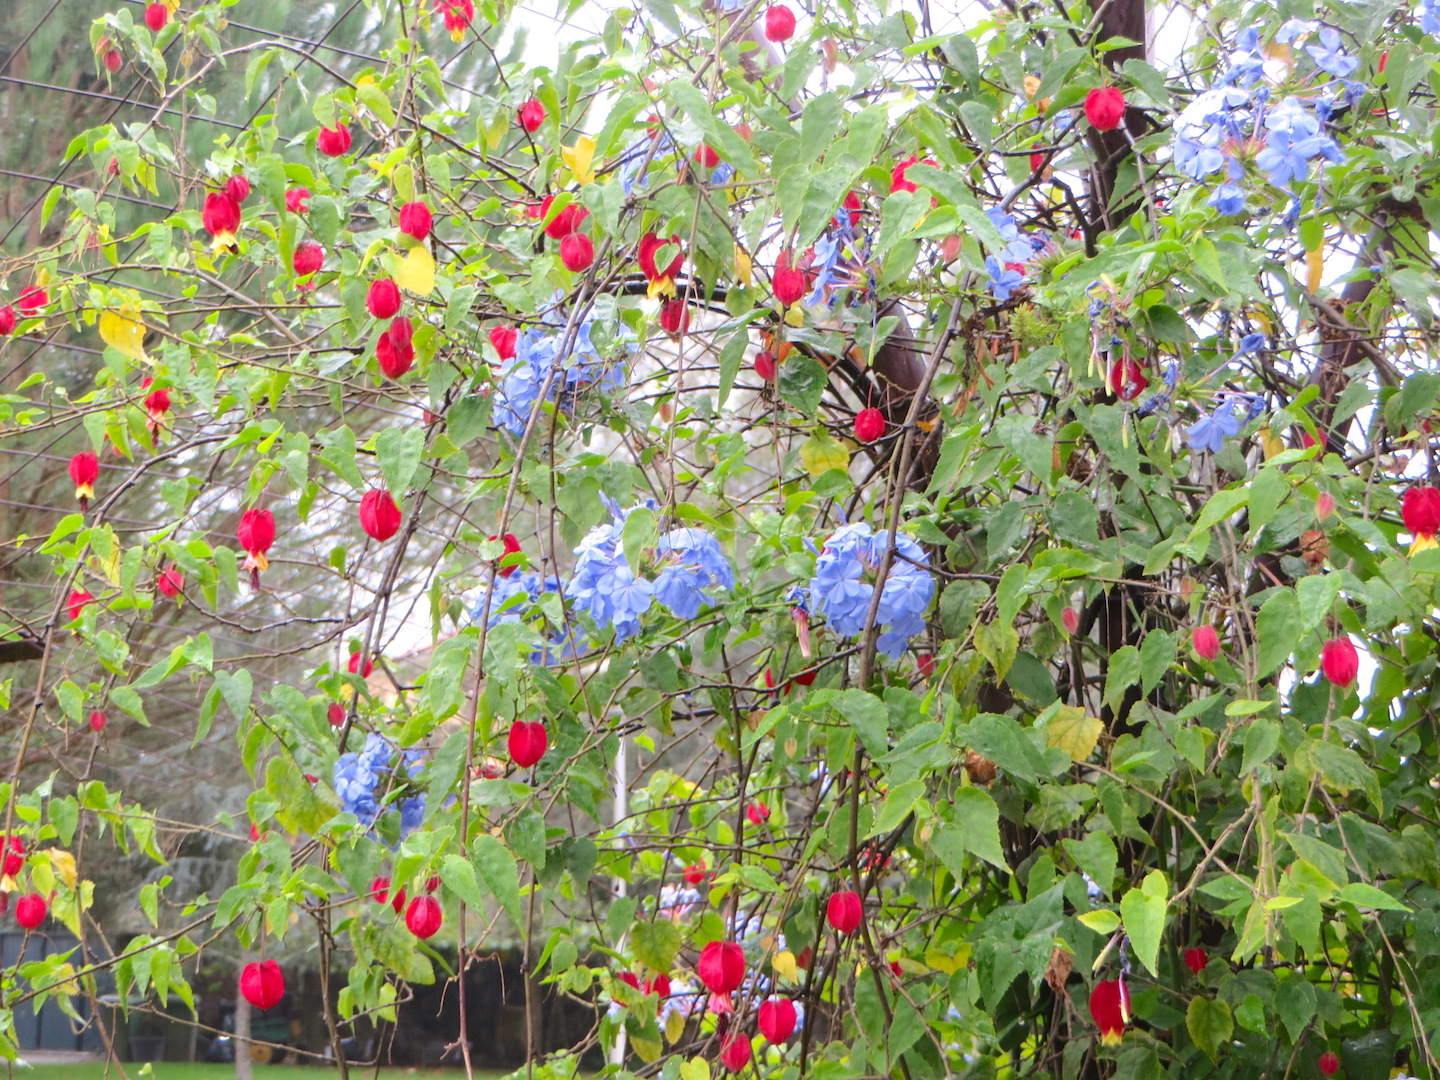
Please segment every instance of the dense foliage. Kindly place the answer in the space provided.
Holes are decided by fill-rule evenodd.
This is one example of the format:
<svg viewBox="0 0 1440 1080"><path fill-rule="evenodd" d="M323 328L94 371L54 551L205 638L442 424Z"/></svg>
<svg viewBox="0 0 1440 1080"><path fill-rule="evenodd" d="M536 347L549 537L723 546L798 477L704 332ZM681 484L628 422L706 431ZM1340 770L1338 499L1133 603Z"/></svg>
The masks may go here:
<svg viewBox="0 0 1440 1080"><path fill-rule="evenodd" d="M697 1080L721 1070L832 1077L1050 1074L1059 1077L1433 1076L1440 1025L1437 723L1436 260L1440 12L1379 3L1154 9L1148 50L1141 5L1012 5L992 11L656 0L601 12L601 33L521 48L514 31L543 17L483 0L365 6L365 41L330 51L286 33L239 35L228 4L120 6L90 28L94 86L125 79L143 111L67 133L69 181L48 187L0 267L7 570L0 615L9 711L4 884L22 927L58 919L83 947L5 970L0 1053L17 1003L93 996L104 968L127 994L190 1001L195 951L235 941L253 962L233 977L257 1009L278 1002L287 970L318 965L332 1043L501 946L522 952L532 1073L571 1075L597 1050L621 1072ZM149 925L112 958L101 882L136 852L152 866L135 895ZM597 1005L595 1030L567 1053L542 1055L534 1008L547 991ZM205 761L181 815L158 788L154 754ZM197 848L227 853L224 873L175 875L174 863Z"/></svg>

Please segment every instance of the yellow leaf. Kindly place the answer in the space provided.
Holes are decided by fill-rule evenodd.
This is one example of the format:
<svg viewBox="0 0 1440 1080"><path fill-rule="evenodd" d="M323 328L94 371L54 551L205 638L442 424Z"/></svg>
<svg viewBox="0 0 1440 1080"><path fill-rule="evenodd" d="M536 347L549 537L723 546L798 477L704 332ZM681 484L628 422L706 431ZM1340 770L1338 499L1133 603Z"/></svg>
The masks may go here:
<svg viewBox="0 0 1440 1080"><path fill-rule="evenodd" d="M1312 293L1317 292L1320 287L1324 262L1323 257L1323 249L1317 248L1316 250L1307 252L1305 259L1307 267L1306 286L1308 291Z"/></svg>
<svg viewBox="0 0 1440 1080"><path fill-rule="evenodd" d="M666 1041L672 1045L678 1042L685 1034L687 1017L684 1011L679 1009L673 1009L666 1018L665 1022L664 1033Z"/></svg>
<svg viewBox="0 0 1440 1080"><path fill-rule="evenodd" d="M681 1080L710 1080L711 1071L707 1059L696 1057L681 1063L680 1071Z"/></svg>
<svg viewBox="0 0 1440 1080"><path fill-rule="evenodd" d="M1283 441L1270 427L1266 427L1260 432L1264 458L1267 460L1282 452L1285 448Z"/></svg>
<svg viewBox="0 0 1440 1080"><path fill-rule="evenodd" d="M804 310L802 305L798 303L789 308L785 313L784 320L786 325L794 327L803 327L804 323Z"/></svg>
<svg viewBox="0 0 1440 1080"><path fill-rule="evenodd" d="M933 948L925 954L925 962L928 966L947 975L952 975L961 965L959 959L947 955Z"/></svg>
<svg viewBox="0 0 1440 1080"><path fill-rule="evenodd" d="M795 955L788 949L777 954L772 961L772 965L777 974L786 979L792 981L798 981L798 966Z"/></svg>
<svg viewBox="0 0 1440 1080"><path fill-rule="evenodd" d="M570 147L561 146L561 153L564 163L571 171L576 182L582 186L593 182L595 177L593 162L597 142L591 137L586 135L579 137L574 145Z"/></svg>
<svg viewBox="0 0 1440 1080"><path fill-rule="evenodd" d="M105 310L99 315L98 328L102 340L127 358L139 361L148 360L143 345L145 326L139 319L136 309L128 305L117 310Z"/></svg>
<svg viewBox="0 0 1440 1080"><path fill-rule="evenodd" d="M56 874L67 887L73 889L78 878L76 863L74 856L70 853L61 849L50 848L46 850L46 854Z"/></svg>
<svg viewBox="0 0 1440 1080"><path fill-rule="evenodd" d="M735 250L735 266L736 278L739 283L747 287L753 284L753 261L747 252L737 244Z"/></svg>
<svg viewBox="0 0 1440 1080"><path fill-rule="evenodd" d="M1045 727L1047 745L1065 750L1075 762L1084 761L1094 750L1103 727L1101 719L1087 716L1083 708L1073 706L1061 705Z"/></svg>
<svg viewBox="0 0 1440 1080"><path fill-rule="evenodd" d="M845 469L849 462L849 455L844 446L831 436L822 432L817 432L800 447L800 455L802 463L811 479L817 479L824 473L831 469Z"/></svg>
<svg viewBox="0 0 1440 1080"><path fill-rule="evenodd" d="M435 262L428 249L422 245L411 249L401 258L395 260L393 276L397 284L407 291L421 296L429 294L435 287Z"/></svg>

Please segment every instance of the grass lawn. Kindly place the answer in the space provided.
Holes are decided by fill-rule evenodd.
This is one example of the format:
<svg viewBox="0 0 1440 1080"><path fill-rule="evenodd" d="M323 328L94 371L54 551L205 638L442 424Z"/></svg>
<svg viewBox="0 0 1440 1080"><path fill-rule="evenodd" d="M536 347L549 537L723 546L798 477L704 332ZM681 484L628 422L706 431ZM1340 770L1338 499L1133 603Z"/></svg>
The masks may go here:
<svg viewBox="0 0 1440 1080"><path fill-rule="evenodd" d="M160 1080L233 1080L235 1073L234 1064L177 1063L157 1062L150 1066L152 1073L141 1073L144 1065L126 1062L125 1073L132 1078L147 1076ZM0 1079L12 1076L17 1080L102 1080L106 1075L104 1064L48 1064L25 1068L16 1067L11 1074L0 1064ZM339 1075L336 1070L315 1066L257 1066L253 1067L255 1080L325 1080ZM425 1080L458 1080L464 1076L461 1069L387 1067L380 1070L380 1080L402 1080L407 1077ZM369 1080L376 1075L373 1070L351 1065L351 1080ZM497 1072L477 1072L475 1076L493 1080L505 1074ZM116 1079L122 1074L113 1065L108 1076Z"/></svg>

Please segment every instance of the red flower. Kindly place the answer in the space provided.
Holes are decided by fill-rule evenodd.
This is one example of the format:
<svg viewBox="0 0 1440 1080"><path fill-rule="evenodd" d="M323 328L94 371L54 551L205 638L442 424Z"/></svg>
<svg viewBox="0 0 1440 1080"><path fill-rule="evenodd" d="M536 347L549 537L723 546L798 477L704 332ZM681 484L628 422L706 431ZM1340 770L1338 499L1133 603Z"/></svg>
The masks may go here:
<svg viewBox="0 0 1440 1080"><path fill-rule="evenodd" d="M917 670L920 675L925 678L929 678L933 676L936 669L936 665L935 660L932 654L928 652L922 652L917 654Z"/></svg>
<svg viewBox="0 0 1440 1080"><path fill-rule="evenodd" d="M157 388L146 396L144 403L148 416L147 424L152 434L156 434L164 421L166 415L171 407L171 401L168 388ZM142 389L152 381L148 377L142 385Z"/></svg>
<svg viewBox="0 0 1440 1080"><path fill-rule="evenodd" d="M772 274L772 289L777 302L783 307L788 307L797 302L806 292L806 277L804 272L794 266L793 253L787 250L780 255Z"/></svg>
<svg viewBox="0 0 1440 1080"><path fill-rule="evenodd" d="M387 876L377 876L372 882L370 895L379 904L385 905L391 884L391 878ZM391 905L397 915L405 908L406 890L401 886L395 890Z"/></svg>
<svg viewBox="0 0 1440 1080"><path fill-rule="evenodd" d="M105 728L107 724L107 718L105 713L101 710L92 710L89 716L88 721L91 730L97 733L102 732Z"/></svg>
<svg viewBox="0 0 1440 1080"><path fill-rule="evenodd" d="M663 998L671 995L671 981L669 976L665 974L660 974L651 979L645 980L642 987L643 993L652 994Z"/></svg>
<svg viewBox="0 0 1440 1080"><path fill-rule="evenodd" d="M928 158L922 160L913 154L892 168L890 193L901 191L914 192L918 190L918 185L907 178L908 167L918 163L938 167L937 162Z"/></svg>
<svg viewBox="0 0 1440 1080"><path fill-rule="evenodd" d="M366 658L362 666L360 651L351 652L347 667L348 673L357 674L362 678L368 678L373 672L375 664L373 658Z"/></svg>
<svg viewBox="0 0 1440 1080"><path fill-rule="evenodd" d="M861 899L858 893L850 890L844 890L832 894L828 900L826 913L827 921L839 934L848 936L858 928L862 920L863 910Z"/></svg>
<svg viewBox="0 0 1440 1080"><path fill-rule="evenodd" d="M1120 400L1128 402L1133 400L1141 394L1148 385L1148 379L1137 362L1129 358L1118 361L1111 361L1109 371L1109 386Z"/></svg>
<svg viewBox="0 0 1440 1080"><path fill-rule="evenodd" d="M412 237L417 241L424 241L432 231L433 217L428 205L421 201L412 201L401 207L398 217L399 231Z"/></svg>
<svg viewBox="0 0 1440 1080"><path fill-rule="evenodd" d="M1340 1066L1340 1062L1338 1057L1334 1052L1326 1051L1320 1055L1317 1061L1317 1067L1322 1074L1327 1077L1333 1076L1338 1070Z"/></svg>
<svg viewBox="0 0 1440 1080"><path fill-rule="evenodd" d="M753 825L759 827L767 821L771 813L770 807L765 803L754 801L747 805L746 814L747 820Z"/></svg>
<svg viewBox="0 0 1440 1080"><path fill-rule="evenodd" d="M475 11L473 0L436 0L436 10L440 12L445 26L454 42L462 41L473 20Z"/></svg>
<svg viewBox="0 0 1440 1080"><path fill-rule="evenodd" d="M1079 613L1074 607L1066 606L1061 613L1061 622L1067 633L1074 635L1078 630L1079 626Z"/></svg>
<svg viewBox="0 0 1440 1080"><path fill-rule="evenodd" d="M427 939L433 936L440 928L443 922L443 910L439 901L432 895L422 895L414 898L406 912L405 919L407 928L419 939Z"/></svg>
<svg viewBox="0 0 1440 1080"><path fill-rule="evenodd" d="M206 196L202 211L202 224L211 237L220 243L228 243L232 240L240 225L241 215L239 204L228 192L210 192Z"/></svg>
<svg viewBox="0 0 1440 1080"><path fill-rule="evenodd" d="M518 332L514 327L499 325L490 328L488 334L490 342L495 349L501 361L507 361L515 358L518 339Z"/></svg>
<svg viewBox="0 0 1440 1080"><path fill-rule="evenodd" d="M690 320L688 308L688 304L680 298L670 298L662 302L660 313L660 325L665 332L672 336L679 336L687 332Z"/></svg>
<svg viewBox="0 0 1440 1080"><path fill-rule="evenodd" d="M766 382L770 382L775 379L777 372L775 360L772 354L767 351L759 351L753 361L755 373Z"/></svg>
<svg viewBox="0 0 1440 1080"><path fill-rule="evenodd" d="M243 514L236 530L238 542L248 554L241 567L251 571L251 587L258 590L259 574L269 567L266 554L274 541L275 529L273 514L268 509L250 509Z"/></svg>
<svg viewBox="0 0 1440 1080"><path fill-rule="evenodd" d="M169 8L163 3L153 2L147 5L144 14L144 20L147 26L152 32L157 33L167 25L170 15Z"/></svg>
<svg viewBox="0 0 1440 1080"><path fill-rule="evenodd" d="M1123 979L1097 981L1088 1000L1092 1018L1100 1029L1102 1043L1106 1045L1118 1044L1121 1040L1130 1015L1128 988Z"/></svg>
<svg viewBox="0 0 1440 1080"><path fill-rule="evenodd" d="M226 183L226 192L234 199L237 204L243 203L252 191L250 182L242 175L237 174L231 176Z"/></svg>
<svg viewBox="0 0 1440 1080"><path fill-rule="evenodd" d="M1216 659L1219 653L1220 645L1217 632L1212 625L1206 624L1194 628L1192 632L1192 646L1198 656L1207 661Z"/></svg>
<svg viewBox="0 0 1440 1080"><path fill-rule="evenodd" d="M402 519L401 513L392 495L387 489L368 490L362 497L359 513L361 527L372 539L383 543L393 536L399 529Z"/></svg>
<svg viewBox="0 0 1440 1080"><path fill-rule="evenodd" d="M775 42L783 42L788 40L793 36L796 26L796 18L792 10L784 3L770 5L766 10L765 23L765 34L768 40Z"/></svg>
<svg viewBox="0 0 1440 1080"><path fill-rule="evenodd" d="M121 69L123 65L123 57L119 50L112 48L104 53L102 60L104 67L111 73L118 73Z"/></svg>
<svg viewBox="0 0 1440 1080"><path fill-rule="evenodd" d="M1440 529L1440 490L1432 486L1419 486L1408 489L1403 496L1401 512L1405 528L1418 540L1434 541Z"/></svg>
<svg viewBox="0 0 1440 1080"><path fill-rule="evenodd" d="M854 426L854 434L859 441L866 444L872 443L884 435L887 426L883 415L878 408L870 407L861 410L855 417Z"/></svg>
<svg viewBox="0 0 1440 1080"><path fill-rule="evenodd" d="M1093 127L1101 131L1110 131L1118 128L1125 114L1126 102L1123 93L1116 87L1093 88L1087 95L1084 102L1084 110L1087 118Z"/></svg>
<svg viewBox="0 0 1440 1080"><path fill-rule="evenodd" d="M592 240L584 233L572 232L562 239L560 245L561 260L567 269L576 273L583 272L591 266L594 260L594 249Z"/></svg>
<svg viewBox="0 0 1440 1080"><path fill-rule="evenodd" d="M1208 956L1205 949L1200 947L1192 947L1184 952L1184 964L1196 975L1202 972L1208 964Z"/></svg>
<svg viewBox="0 0 1440 1080"><path fill-rule="evenodd" d="M509 756L516 766L522 769L532 767L542 759L548 747L548 736L544 723L540 721L530 722L516 720L509 731L507 742Z"/></svg>
<svg viewBox="0 0 1440 1080"><path fill-rule="evenodd" d="M283 974L277 962L273 959L245 964L240 977L240 990L245 999L254 1007L263 1011L272 1008L279 1003L284 994L285 987Z"/></svg>
<svg viewBox="0 0 1440 1080"><path fill-rule="evenodd" d="M87 590L72 590L66 601L66 611L71 622L78 619L86 606L94 602L94 596Z"/></svg>
<svg viewBox="0 0 1440 1080"><path fill-rule="evenodd" d="M319 244L312 242L307 242L299 245L294 252L292 258L292 268L297 277L307 277L316 273L322 268L324 261L324 250ZM313 288L313 282L302 286L302 288Z"/></svg>
<svg viewBox="0 0 1440 1080"><path fill-rule="evenodd" d="M543 226L546 235L555 240L562 240L578 229L590 212L583 204L572 201L560 210ZM540 204L540 217L542 221L547 218L555 197L547 194Z"/></svg>
<svg viewBox="0 0 1440 1080"><path fill-rule="evenodd" d="M758 1009L758 1027L761 1034L771 1044L782 1044L794 1033L798 1014L792 1001L785 998L772 998L761 1003Z"/></svg>
<svg viewBox="0 0 1440 1080"><path fill-rule="evenodd" d="M534 133L545 121L547 113L542 103L537 98L531 98L522 105L517 112L518 121L527 133Z"/></svg>
<svg viewBox="0 0 1440 1080"><path fill-rule="evenodd" d="M864 213L860 196L853 190L848 192L842 203L842 208L848 215L849 222L852 226L858 223ZM836 225L840 224L837 216L833 219Z"/></svg>
<svg viewBox="0 0 1440 1080"><path fill-rule="evenodd" d="M698 959L696 971L702 983L710 993L717 995L729 994L738 988L744 979L746 963L742 947L734 942L711 941L704 946Z"/></svg>
<svg viewBox="0 0 1440 1080"><path fill-rule="evenodd" d="M17 316L13 307L9 305L0 306L0 336L8 336L13 332L17 323Z"/></svg>
<svg viewBox="0 0 1440 1080"><path fill-rule="evenodd" d="M1314 511L1318 521L1323 521L1336 511L1336 503L1334 497L1328 492L1323 492L1315 499Z"/></svg>
<svg viewBox="0 0 1440 1080"><path fill-rule="evenodd" d="M48 903L42 895L31 893L19 899L15 907L15 915L17 923L22 927L28 930L33 930L39 927L44 921L48 913Z"/></svg>
<svg viewBox="0 0 1440 1080"><path fill-rule="evenodd" d="M505 533L502 538L493 534L487 538L492 541L498 539L502 541L503 549L499 561L504 561L507 556L519 553L522 549L517 537L512 533ZM502 577L510 577L518 568L518 563L512 563L499 567L499 572Z"/></svg>
<svg viewBox="0 0 1440 1080"><path fill-rule="evenodd" d="M640 990L640 981L638 976L634 972L626 971L619 974L619 979L626 984L637 990Z"/></svg>
<svg viewBox="0 0 1440 1080"><path fill-rule="evenodd" d="M349 151L352 141L351 134L346 124L338 121L334 128L322 127L318 130L316 144L319 152L330 157L340 157Z"/></svg>
<svg viewBox="0 0 1440 1080"><path fill-rule="evenodd" d="M415 357L413 342L413 324L408 317L402 316L393 320L377 342L376 354L378 363L384 375L393 380L398 380L412 367Z"/></svg>
<svg viewBox="0 0 1440 1080"><path fill-rule="evenodd" d="M392 318L399 312L402 302L402 294L397 284L390 278L381 278L372 282L367 293L367 308L372 317L383 320Z"/></svg>
<svg viewBox="0 0 1440 1080"><path fill-rule="evenodd" d="M1347 635L1327 641L1321 648L1320 663L1323 674L1331 683L1343 688L1349 686L1357 676L1359 664L1357 650Z"/></svg>
<svg viewBox="0 0 1440 1080"><path fill-rule="evenodd" d="M69 474L75 486L75 495L80 504L82 512L88 511L88 500L95 495L94 486L98 478L98 457L93 453L88 451L75 454L69 462Z"/></svg>
<svg viewBox="0 0 1440 1080"><path fill-rule="evenodd" d="M343 726L347 717L347 712L344 706L338 702L332 702L327 708L327 720L330 725L337 728Z"/></svg>
<svg viewBox="0 0 1440 1080"><path fill-rule="evenodd" d="M730 1033L721 1040L721 1060L728 1070L739 1073L752 1059L753 1048L749 1037L742 1033Z"/></svg>
<svg viewBox="0 0 1440 1080"><path fill-rule="evenodd" d="M684 258L680 237L676 235L666 239L660 237L653 232L647 232L640 240L637 253L637 260L646 278L657 291L669 291L676 276L682 267ZM671 255L668 265L660 267L656 260L659 254Z"/></svg>
<svg viewBox="0 0 1440 1080"><path fill-rule="evenodd" d="M303 214L308 212L308 200L312 197L312 193L307 188L301 187L287 189L285 196L287 210L292 213Z"/></svg>
<svg viewBox="0 0 1440 1080"><path fill-rule="evenodd" d="M13 877L18 874L23 867L25 859L25 852L19 836L11 835L5 843L0 843L0 850L4 851L3 863L0 867L0 873L8 877Z"/></svg>
<svg viewBox="0 0 1440 1080"><path fill-rule="evenodd" d="M168 599L174 599L180 595L183 589L184 581L182 573L172 565L157 576L156 585L158 592Z"/></svg>
<svg viewBox="0 0 1440 1080"><path fill-rule="evenodd" d="M717 150L702 142L697 148L694 155L694 160L704 168L714 170L719 164L721 159Z"/></svg>
<svg viewBox="0 0 1440 1080"><path fill-rule="evenodd" d="M687 866L683 872L683 879L693 887L697 887L705 881L708 874L707 866L703 862Z"/></svg>

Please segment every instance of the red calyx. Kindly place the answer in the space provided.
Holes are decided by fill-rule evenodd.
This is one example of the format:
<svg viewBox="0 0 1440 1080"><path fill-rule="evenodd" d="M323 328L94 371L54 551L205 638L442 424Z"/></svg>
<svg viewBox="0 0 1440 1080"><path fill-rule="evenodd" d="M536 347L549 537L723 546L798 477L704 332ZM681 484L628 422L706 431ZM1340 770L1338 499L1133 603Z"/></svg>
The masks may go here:
<svg viewBox="0 0 1440 1080"><path fill-rule="evenodd" d="M828 924L840 934L848 936L858 928L863 918L863 906L859 894L849 889L832 894L827 903L826 916Z"/></svg>
<svg viewBox="0 0 1440 1080"><path fill-rule="evenodd" d="M430 234L433 223L432 213L423 201L412 201L402 206L398 215L399 231L419 241L424 241Z"/></svg>
<svg viewBox="0 0 1440 1080"><path fill-rule="evenodd" d="M321 127L317 134L317 148L321 154L331 157L339 157L348 152L352 143L352 137L347 125L339 121L334 128Z"/></svg>
<svg viewBox="0 0 1440 1080"><path fill-rule="evenodd" d="M0 336L7 336L12 334L17 324L17 315L15 309L9 305L0 306Z"/></svg>
<svg viewBox="0 0 1440 1080"><path fill-rule="evenodd" d="M240 978L240 989L242 994L251 1005L263 1011L268 1010L278 1004L283 997L285 988L284 976L277 962L273 960L247 963L242 970Z"/></svg>
<svg viewBox="0 0 1440 1080"><path fill-rule="evenodd" d="M287 189L285 196L287 210L292 213L301 214L308 212L308 200L313 196L309 189L302 187Z"/></svg>
<svg viewBox="0 0 1440 1080"><path fill-rule="evenodd" d="M83 512L88 511L88 499L94 496L94 486L98 478L98 458L94 453L86 451L74 455L69 464L69 474L75 486L75 494Z"/></svg>
<svg viewBox="0 0 1440 1080"><path fill-rule="evenodd" d="M772 382L777 376L777 367L774 357L769 351L761 351L756 354L753 362L756 375L767 382Z"/></svg>
<svg viewBox="0 0 1440 1080"><path fill-rule="evenodd" d="M226 183L226 192L238 203L245 202L252 190L250 182L243 175L238 174L230 176Z"/></svg>
<svg viewBox="0 0 1440 1080"><path fill-rule="evenodd" d="M352 674L359 674L361 678L367 678L372 674L375 665L373 658L367 658L361 665L361 653L357 651L350 654L347 670Z"/></svg>
<svg viewBox="0 0 1440 1080"><path fill-rule="evenodd" d="M594 247L590 237L583 233L571 232L560 241L560 257L567 270L576 273L586 271L594 262Z"/></svg>
<svg viewBox="0 0 1440 1080"><path fill-rule="evenodd" d="M1100 1029L1102 1043L1109 1045L1118 1044L1121 1040L1130 1015L1128 989L1123 979L1098 981L1092 990L1089 1000L1089 1007L1092 1018Z"/></svg>
<svg viewBox="0 0 1440 1080"><path fill-rule="evenodd" d="M780 256L772 273L772 289L776 300L779 305L787 308L798 301L805 294L807 286L805 273L794 265L794 257L792 252L787 250Z"/></svg>
<svg viewBox="0 0 1440 1080"><path fill-rule="evenodd" d="M181 595L184 584L184 580L182 572L172 565L157 575L156 584L157 591L167 599L174 599Z"/></svg>
<svg viewBox="0 0 1440 1080"><path fill-rule="evenodd" d="M78 619L86 606L94 602L94 596L86 590L72 590L67 599L66 609L70 622Z"/></svg>
<svg viewBox="0 0 1440 1080"><path fill-rule="evenodd" d="M730 1072L738 1072L745 1068L751 1061L753 1053L753 1048L749 1037L743 1033L729 1033L721 1040L721 1061Z"/></svg>
<svg viewBox="0 0 1440 1080"><path fill-rule="evenodd" d="M577 202L572 201L554 215L543 227L546 235L555 240L561 240L577 230L589 214L588 208ZM547 195L540 204L540 217L542 221L548 216L555 196Z"/></svg>
<svg viewBox="0 0 1440 1080"><path fill-rule="evenodd" d="M1219 653L1220 645L1217 631L1212 625L1206 624L1194 628L1192 632L1192 646L1198 656L1205 660L1215 660Z"/></svg>
<svg viewBox="0 0 1440 1080"><path fill-rule="evenodd" d="M154 2L147 5L144 14L144 22L153 33L158 33L169 22L170 12L166 4L158 2Z"/></svg>
<svg viewBox="0 0 1440 1080"><path fill-rule="evenodd" d="M292 269L297 277L308 277L316 273L324 266L324 250L318 243L306 242L297 246L292 256ZM300 288L313 288L313 282L302 284Z"/></svg>
<svg viewBox="0 0 1440 1080"><path fill-rule="evenodd" d="M26 930L33 930L37 928L44 922L48 912L48 903L44 897L36 893L32 893L20 898L15 905L15 915L17 923Z"/></svg>
<svg viewBox="0 0 1440 1080"><path fill-rule="evenodd" d="M744 980L746 965L743 948L734 942L711 941L703 947L697 963L697 974L703 984L710 993L718 995L729 994L738 988Z"/></svg>
<svg viewBox="0 0 1440 1080"><path fill-rule="evenodd" d="M504 561L507 556L519 553L522 549L517 537L512 533L507 533L502 536L492 535L487 539L492 540L501 539L503 550L499 561ZM500 567L498 571L502 577L509 577L519 568L517 563L512 563Z"/></svg>
<svg viewBox="0 0 1440 1080"><path fill-rule="evenodd" d="M366 492L362 497L359 513L360 522L363 530L373 539L383 543L395 535L401 525L402 515L391 493L384 489L374 489Z"/></svg>
<svg viewBox="0 0 1440 1080"><path fill-rule="evenodd" d="M771 813L769 806L763 803L756 801L748 804L746 810L746 818L752 825L761 826L767 821Z"/></svg>
<svg viewBox="0 0 1440 1080"><path fill-rule="evenodd" d="M665 300L661 305L660 314L660 325L665 332L672 336L680 336L688 331L689 323L689 315L688 304L682 299L677 297Z"/></svg>
<svg viewBox="0 0 1440 1080"><path fill-rule="evenodd" d="M331 702L327 708L327 720L331 726L337 728L343 726L347 717L347 711L345 707L338 702Z"/></svg>
<svg viewBox="0 0 1440 1080"><path fill-rule="evenodd" d="M414 325L408 317L402 316L393 320L377 341L376 352L377 362L385 376L396 381L409 371L416 357L412 342Z"/></svg>
<svg viewBox="0 0 1440 1080"><path fill-rule="evenodd" d="M232 238L240 226L241 214L239 203L227 192L210 192L206 196L202 210L202 225L213 238L223 240Z"/></svg>
<svg viewBox="0 0 1440 1080"><path fill-rule="evenodd" d="M702 862L685 867L682 877L691 887L697 887L705 881L708 875L707 866Z"/></svg>
<svg viewBox="0 0 1440 1080"><path fill-rule="evenodd" d="M679 235L665 239L652 232L648 232L640 240L637 252L637 260L647 280L653 283L666 279L673 280L679 272L683 264L684 256ZM657 256L664 254L670 257L668 264L662 267L657 264Z"/></svg>
<svg viewBox="0 0 1440 1080"><path fill-rule="evenodd" d="M785 1042L794 1032L797 1021L797 1014L793 1001L785 998L772 998L761 1003L757 1011L757 1025L761 1034L769 1042L777 1045Z"/></svg>
<svg viewBox="0 0 1440 1080"><path fill-rule="evenodd" d="M1401 515L1406 529L1417 539L1434 540L1440 529L1440 489L1429 485L1412 487L1405 492L1402 500Z"/></svg>
<svg viewBox="0 0 1440 1080"><path fill-rule="evenodd" d="M393 318L399 311L402 304L402 294L397 284L391 278L380 278L370 284L367 294L367 308L372 317L383 320Z"/></svg>
<svg viewBox="0 0 1440 1080"><path fill-rule="evenodd" d="M489 329L488 335L490 342L495 349L501 361L507 361L515 358L518 341L518 332L514 327L506 326L494 326Z"/></svg>
<svg viewBox="0 0 1440 1080"><path fill-rule="evenodd" d="M1208 956L1205 949L1200 947L1193 947L1186 950L1184 954L1184 963L1191 972L1197 975L1205 969L1208 964Z"/></svg>
<svg viewBox="0 0 1440 1080"><path fill-rule="evenodd" d="M89 727L96 733L102 732L107 725L107 718L105 712L97 709L90 712L88 719Z"/></svg>
<svg viewBox="0 0 1440 1080"><path fill-rule="evenodd" d="M439 901L432 895L422 895L414 898L407 909L405 917L406 925L410 932L422 940L432 937L440 928L443 922L443 910Z"/></svg>
<svg viewBox="0 0 1440 1080"><path fill-rule="evenodd" d="M886 428L886 421L878 408L870 407L857 412L854 423L854 433L858 441L867 444L872 443L884 435Z"/></svg>
<svg viewBox="0 0 1440 1080"><path fill-rule="evenodd" d="M1325 677L1333 684L1342 688L1348 687L1357 677L1359 664L1358 654L1348 635L1328 640L1322 647L1320 658L1321 669Z"/></svg>
<svg viewBox="0 0 1440 1080"><path fill-rule="evenodd" d="M1110 131L1118 128L1125 114L1126 102L1123 93L1116 87L1093 88L1087 95L1084 102L1084 110L1087 118L1093 127L1100 131Z"/></svg>
<svg viewBox="0 0 1440 1080"><path fill-rule="evenodd" d="M516 720L512 725L507 738L507 746L510 758L518 768L529 768L537 764L543 757L548 747L548 734L542 721L531 722Z"/></svg>
<svg viewBox="0 0 1440 1080"><path fill-rule="evenodd" d="M796 18L793 12L786 4L771 4L766 10L765 23L765 33L768 40L773 42L780 43L788 40L793 36L796 26Z"/></svg>
<svg viewBox="0 0 1440 1080"><path fill-rule="evenodd" d="M1338 1070L1340 1066L1340 1062L1338 1057L1334 1052L1326 1051L1320 1055L1317 1061L1317 1067L1322 1074L1327 1077L1333 1076Z"/></svg>
<svg viewBox="0 0 1440 1080"><path fill-rule="evenodd" d="M537 98L531 98L522 105L517 111L517 120L527 133L534 133L545 121L547 113L542 103Z"/></svg>

